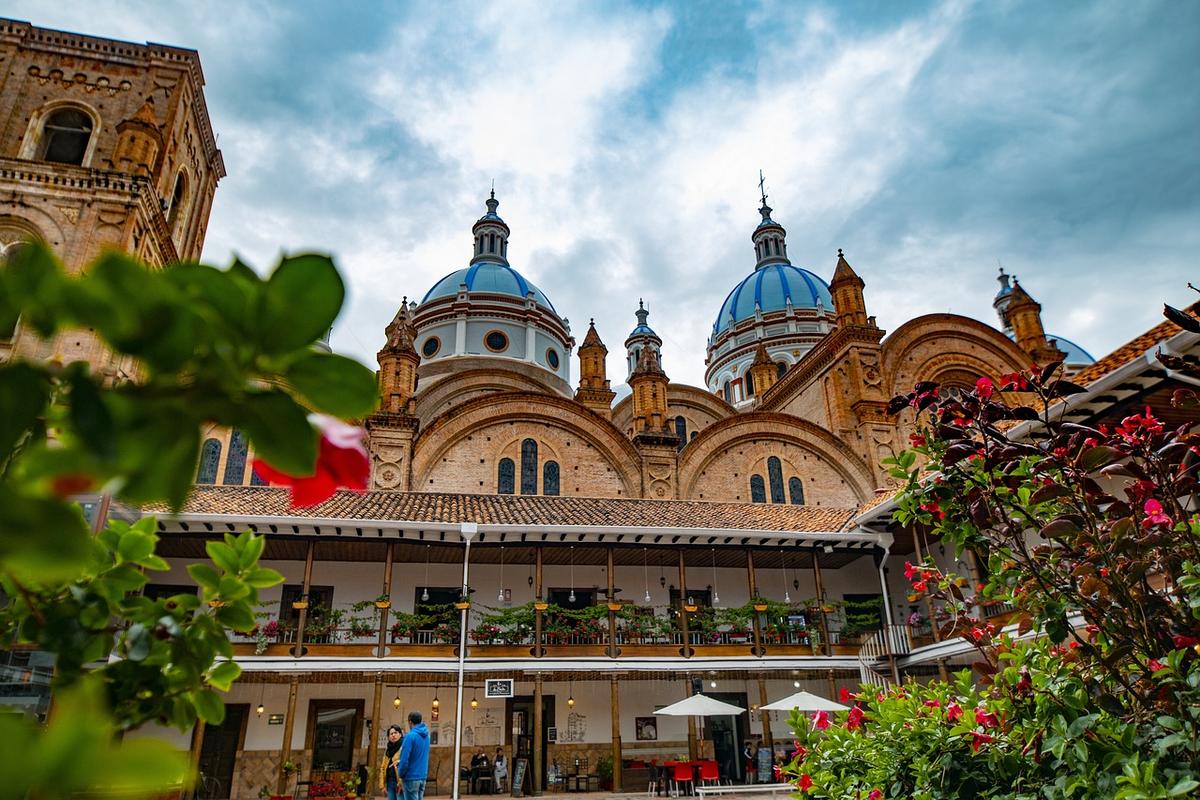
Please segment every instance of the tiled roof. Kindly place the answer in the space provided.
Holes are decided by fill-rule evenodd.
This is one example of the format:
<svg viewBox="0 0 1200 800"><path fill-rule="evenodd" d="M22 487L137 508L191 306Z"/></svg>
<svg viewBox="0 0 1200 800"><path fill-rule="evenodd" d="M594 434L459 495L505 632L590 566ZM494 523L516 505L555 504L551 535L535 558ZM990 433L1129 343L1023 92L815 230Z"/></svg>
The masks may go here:
<svg viewBox="0 0 1200 800"><path fill-rule="evenodd" d="M1170 321L1163 321L1075 374L1071 379L1078 384L1086 386L1127 363L1142 356L1147 350L1179 333L1182 329ZM1193 315L1200 313L1200 303L1196 303L1186 310Z"/></svg>
<svg viewBox="0 0 1200 800"><path fill-rule="evenodd" d="M326 502L312 508L291 508L289 491L283 488L206 486L196 487L180 512L185 514L260 517L282 516L334 519L453 523L471 521L483 524L546 526L612 526L638 528L708 528L797 532L836 532L857 513L853 508L715 502L496 495L473 495L377 491L360 494L341 490ZM149 506L146 510L166 516L169 509Z"/></svg>
<svg viewBox="0 0 1200 800"><path fill-rule="evenodd" d="M902 493L900 488L892 488L878 489L872 498L860 504L853 513L852 520L860 516L892 499L897 497Z"/></svg>

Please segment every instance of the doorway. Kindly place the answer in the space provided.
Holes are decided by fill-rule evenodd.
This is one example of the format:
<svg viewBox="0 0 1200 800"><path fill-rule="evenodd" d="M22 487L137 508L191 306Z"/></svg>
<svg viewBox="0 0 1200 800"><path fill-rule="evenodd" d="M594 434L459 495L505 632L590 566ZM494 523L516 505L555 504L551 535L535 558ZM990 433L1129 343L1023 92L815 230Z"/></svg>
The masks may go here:
<svg viewBox="0 0 1200 800"><path fill-rule="evenodd" d="M526 773L539 782L536 791L544 791L546 787L546 772L550 764L547 754L546 745L549 728L554 727L555 713L555 698L544 694L542 698L542 728L540 732L534 730L534 699L532 695L515 696L508 705L508 715L509 723L506 737L512 753L509 766L509 776L514 775L515 759L524 758L530 760ZM543 754L542 775L534 775L533 764L533 755L535 748Z"/></svg>
<svg viewBox="0 0 1200 800"><path fill-rule="evenodd" d="M708 734L706 738L713 742L714 753L721 775L731 778L737 784L745 781L743 758L741 754L748 733L747 713L736 715L706 717ZM744 708L749 708L746 694L734 692L708 692L705 696Z"/></svg>
<svg viewBox="0 0 1200 800"><path fill-rule="evenodd" d="M243 744L250 705L242 704L226 705L225 719L220 726L205 726L199 761L199 771L202 777L197 786L196 797L208 800L231 797L233 776L237 755Z"/></svg>
<svg viewBox="0 0 1200 800"><path fill-rule="evenodd" d="M354 766L353 757L355 748L361 738L364 700L311 700L310 705L307 747L313 751L312 774L318 775L351 770Z"/></svg>

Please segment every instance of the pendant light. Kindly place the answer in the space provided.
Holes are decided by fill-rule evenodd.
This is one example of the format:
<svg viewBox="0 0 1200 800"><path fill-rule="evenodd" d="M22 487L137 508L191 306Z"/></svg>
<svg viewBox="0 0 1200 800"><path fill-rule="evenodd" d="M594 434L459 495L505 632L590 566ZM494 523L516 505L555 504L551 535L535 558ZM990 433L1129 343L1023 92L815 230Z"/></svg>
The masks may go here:
<svg viewBox="0 0 1200 800"><path fill-rule="evenodd" d="M784 596L784 602L790 604L791 600L789 591L787 587L787 572L786 563L783 550L781 549L780 553L781 557L781 566L783 574L783 580L785 589Z"/></svg>
<svg viewBox="0 0 1200 800"><path fill-rule="evenodd" d="M576 595L574 589L574 561L573 556L574 546L570 545L570 592L567 600L571 603L576 603Z"/></svg>
<svg viewBox="0 0 1200 800"><path fill-rule="evenodd" d="M644 563L644 568L645 602L648 606L652 601L648 586L648 557L647 548L643 547Z"/></svg>
<svg viewBox="0 0 1200 800"><path fill-rule="evenodd" d="M568 708L573 708L575 704L575 700L573 696L573 679L569 684L569 696L567 702Z"/></svg>
<svg viewBox="0 0 1200 800"><path fill-rule="evenodd" d="M479 705L479 702L477 698L477 690L473 689L473 696L470 705L473 710L477 709Z"/></svg>
<svg viewBox="0 0 1200 800"><path fill-rule="evenodd" d="M717 575L715 551L715 547L710 550L712 550L713 585L714 589L713 590L712 603L714 607L718 607L720 604L719 589L717 581Z"/></svg>
<svg viewBox="0 0 1200 800"><path fill-rule="evenodd" d="M440 700L439 700L436 687L435 688L435 695L432 701L432 708L436 709L440 708Z"/></svg>
<svg viewBox="0 0 1200 800"><path fill-rule="evenodd" d="M260 717L264 714L265 710L264 695L265 697L265 682L260 691L260 701L256 709L256 714Z"/></svg>
<svg viewBox="0 0 1200 800"><path fill-rule="evenodd" d="M425 569L425 583L421 597L422 602L428 602L430 598L428 583L429 583L429 571L430 549L431 545L427 544L426 562Z"/></svg>
<svg viewBox="0 0 1200 800"><path fill-rule="evenodd" d="M504 549L501 545L500 552L500 564L499 581L500 587L498 590L497 602L502 604L504 600L504 581L503 577L504 559Z"/></svg>
<svg viewBox="0 0 1200 800"><path fill-rule="evenodd" d="M397 694L393 700L393 705L396 710L399 710L401 706L401 699L397 692Z"/></svg>
<svg viewBox="0 0 1200 800"><path fill-rule="evenodd" d="M665 577L664 571L663 560L660 553L660 588L666 588L667 583Z"/></svg>

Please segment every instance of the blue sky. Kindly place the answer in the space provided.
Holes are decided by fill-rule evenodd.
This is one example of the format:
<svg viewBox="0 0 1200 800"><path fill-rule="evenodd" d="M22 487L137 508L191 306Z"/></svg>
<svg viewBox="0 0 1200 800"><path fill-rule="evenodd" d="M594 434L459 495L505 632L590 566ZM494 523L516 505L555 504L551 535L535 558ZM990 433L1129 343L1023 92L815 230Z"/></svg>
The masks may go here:
<svg viewBox="0 0 1200 800"><path fill-rule="evenodd" d="M9 3L5 13L43 26L196 48L202 54L208 104L230 174L219 187L204 259L223 264L235 250L263 269L283 250L320 249L334 253L349 280L351 300L334 330L333 346L371 363L401 296L415 297L470 258L470 231L493 177L512 236L509 258L570 320L579 340L592 316L610 350L609 377L624 380L621 351L639 297L646 298L672 380L701 384L705 339L728 289L752 270L758 169L765 171L774 217L786 226L792 261L830 279L839 246L866 282L868 308L888 330L921 313L952 311L995 323L990 304L999 262L1042 303L1046 327L1100 356L1158 321L1161 302L1189 303L1200 233L1200 2L1154 2L522 3L183 3L94 1L84 4Z"/></svg>

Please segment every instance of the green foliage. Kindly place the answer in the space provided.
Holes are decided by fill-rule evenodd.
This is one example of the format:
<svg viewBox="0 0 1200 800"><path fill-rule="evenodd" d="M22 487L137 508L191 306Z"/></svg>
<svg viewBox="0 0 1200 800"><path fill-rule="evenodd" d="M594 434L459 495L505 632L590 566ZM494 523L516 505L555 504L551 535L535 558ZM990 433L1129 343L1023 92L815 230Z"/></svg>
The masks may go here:
<svg viewBox="0 0 1200 800"><path fill-rule="evenodd" d="M227 633L251 635L257 628L258 591L283 581L278 572L258 566L266 540L249 532L205 544L210 562L194 563L187 570L202 592L152 600L139 595L148 574L169 569L157 550L156 522L151 516L130 524L113 520L94 537L73 495L101 492L128 505L182 504L195 478L202 431L217 426L243 430L258 455L291 474L308 475L315 469L319 431L307 420L310 408L350 417L371 412L377 396L373 372L349 359L313 351L312 344L329 329L342 304L345 287L328 257L312 255L287 258L264 280L239 261L226 270L190 263L151 271L121 253L107 253L76 275L67 275L47 248L32 244L0 273L0 333L9 335L18 321L44 339L75 329L88 329L111 354L115 369L94 375L85 363L11 361L0 367L0 587L8 602L0 610L0 634L11 645L38 648L55 656L54 712L44 728L18 716L0 716L0 781L6 796L61 797L89 791L130 798L154 795L189 781L184 756L165 743L142 737L116 741L117 736L153 721L187 730L198 720L217 725L225 718L222 696L240 676Z"/></svg>

